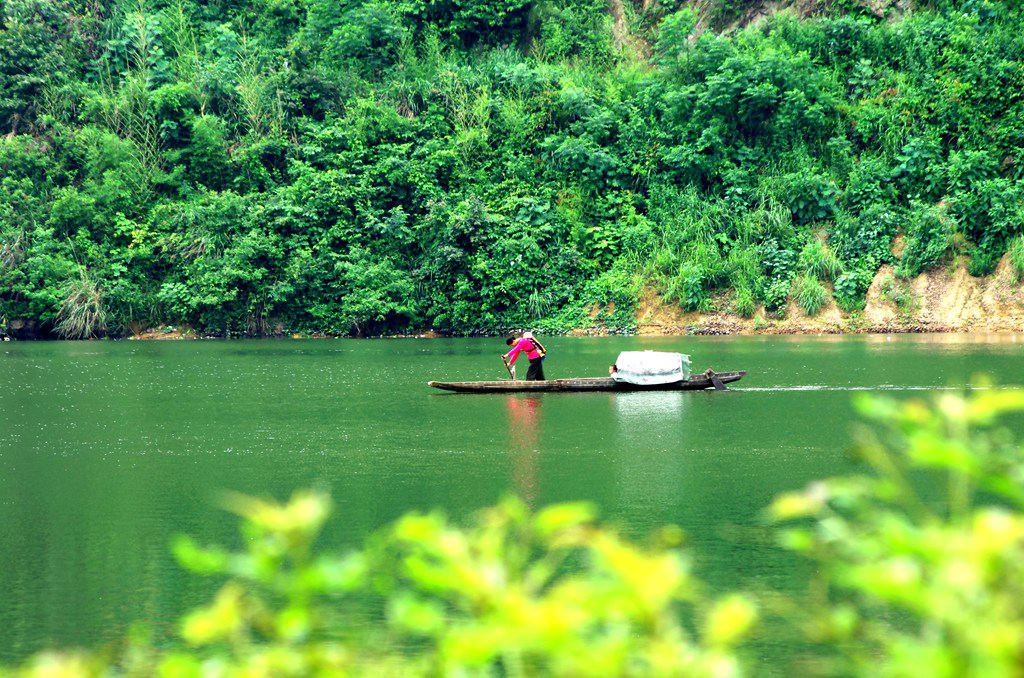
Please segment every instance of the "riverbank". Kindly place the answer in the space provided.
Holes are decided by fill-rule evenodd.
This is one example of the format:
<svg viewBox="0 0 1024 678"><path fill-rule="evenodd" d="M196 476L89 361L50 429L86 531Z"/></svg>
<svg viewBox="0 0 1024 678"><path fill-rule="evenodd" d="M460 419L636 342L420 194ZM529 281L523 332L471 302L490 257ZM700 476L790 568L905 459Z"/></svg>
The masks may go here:
<svg viewBox="0 0 1024 678"><path fill-rule="evenodd" d="M629 335L649 336L780 335L1024 332L1024 286L1017 280L1008 258L1004 256L991 276L971 277L965 258L909 280L897 278L892 266L881 266L867 292L863 309L852 312L842 311L831 296L818 314L808 315L793 298L782 312L770 313L762 306L749 318L730 312L732 300L728 291L713 298L710 311L686 311L677 304L666 300L652 287L645 288L637 305L634 326L614 327L597 324L556 332L548 330L544 334L565 334L571 336L606 336ZM123 338L134 340L189 340L224 337L207 334L181 325L161 325L154 327L139 327ZM374 336L389 338L437 338L448 336L434 329ZM341 335L318 333L296 333L283 331L270 335L276 338L333 338ZM602 309L595 308L592 317L598 318Z"/></svg>
<svg viewBox="0 0 1024 678"><path fill-rule="evenodd" d="M761 306L750 319L728 312L730 300L726 295L716 299L713 305L721 310L709 312L686 312L676 304L668 303L652 289L646 290L638 306L636 334L648 336L697 335L920 333L1024 332L1024 286L1016 278L1008 258L1004 256L991 276L977 277L969 276L966 260L961 259L944 268L922 274L910 280L896 278L892 266L881 266L868 289L863 310L845 313L831 297L817 314L810 316L791 298L783 313L772 316ZM576 334L592 334L593 330L581 329Z"/></svg>

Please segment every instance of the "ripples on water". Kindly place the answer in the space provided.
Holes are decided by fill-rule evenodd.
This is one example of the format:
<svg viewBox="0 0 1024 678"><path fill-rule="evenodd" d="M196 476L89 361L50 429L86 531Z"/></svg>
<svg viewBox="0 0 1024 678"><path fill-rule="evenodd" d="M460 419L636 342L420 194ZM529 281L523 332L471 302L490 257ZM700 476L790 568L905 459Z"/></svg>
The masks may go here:
<svg viewBox="0 0 1024 678"><path fill-rule="evenodd" d="M0 577L0 661L16 660L49 644L95 646L123 635L133 620L148 619L165 638L179 614L208 597L216 582L184 575L168 555L168 542L183 531L205 542L238 543L234 520L215 507L225 488L284 498L294 489L314 484L331 489L338 509L323 540L326 548L345 549L407 510L440 507L460 517L514 491L534 505L566 500L593 500L608 519L637 535L669 522L687 530L700 574L718 588L787 588L799 574L799 565L764 538L758 517L775 494L854 467L845 445L852 422L851 392L883 392L897 398L970 387L977 374L992 373L1005 385L1024 382L1017 335L941 336L551 339L545 369L550 377L602 376L620 350L678 350L692 354L695 369L748 370L748 376L728 393L680 392L446 396L425 387L426 380L502 379L501 340L455 340L10 343L0 353Z"/></svg>
<svg viewBox="0 0 1024 678"><path fill-rule="evenodd" d="M795 391L943 391L990 390L994 388L990 386L974 386L970 385L958 386L903 386L888 384L873 386L837 386L815 385L782 386L760 387L730 387L730 391L749 392L772 392Z"/></svg>

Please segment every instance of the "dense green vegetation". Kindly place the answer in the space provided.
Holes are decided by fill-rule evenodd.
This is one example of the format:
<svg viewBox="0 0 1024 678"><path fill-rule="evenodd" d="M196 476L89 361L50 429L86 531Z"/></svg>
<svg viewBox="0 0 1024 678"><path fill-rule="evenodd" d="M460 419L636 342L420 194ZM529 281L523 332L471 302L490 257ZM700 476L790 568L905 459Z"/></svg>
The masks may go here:
<svg viewBox="0 0 1024 678"><path fill-rule="evenodd" d="M466 528L438 513L408 514L367 541L365 547L342 556L316 552L314 542L329 513L324 496L302 492L285 504L232 495L225 504L244 519L243 550L234 552L181 537L173 548L188 569L227 580L211 602L180 620L180 642L156 648L141 634L106 654L48 653L31 660L12 676L84 678L95 676L309 676L313 675L480 676L682 676L728 678L758 671L755 656L746 645L759 634L801 648L788 654L795 675L934 676L1012 676L1024 660L1022 574L1024 567L1024 456L1001 422L1024 411L1024 392L990 389L964 396L947 393L930 402L865 399L860 410L876 424L862 433L857 449L865 464L863 475L814 482L804 491L781 495L765 513L781 545L807 556L817 567L804 569L806 589L795 596L766 590L709 596L674 528L664 528L640 545L597 523L593 508L583 504L555 505L533 512L514 498L482 513Z"/></svg>
<svg viewBox="0 0 1024 678"><path fill-rule="evenodd" d="M861 0L836 0L807 20L786 13L722 34L751 2L704 2L700 18L678 0L660 3L498 0L2 0L0 9L0 317L36 322L40 331L85 336L168 322L218 334L287 331L362 333L430 328L455 333L489 332L520 325L552 330L593 322L627 327L645 285L690 309L730 308L738 313L782 312L791 297L813 313L833 294L843 308L856 311L879 264L892 263L904 278L966 254L972 275L988 274L1021 230L1024 153L1024 12L1014 0L931 0L897 20L875 16ZM890 242L902 231L907 245L895 261Z"/></svg>

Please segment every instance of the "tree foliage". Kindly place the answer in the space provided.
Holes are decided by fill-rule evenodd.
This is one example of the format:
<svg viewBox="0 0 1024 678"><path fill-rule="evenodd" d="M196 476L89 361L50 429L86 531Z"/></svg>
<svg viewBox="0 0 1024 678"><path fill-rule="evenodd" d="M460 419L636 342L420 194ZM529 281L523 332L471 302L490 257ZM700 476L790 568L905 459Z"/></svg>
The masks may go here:
<svg viewBox="0 0 1024 678"><path fill-rule="evenodd" d="M130 323L174 322L217 334L278 331L369 333L430 328L456 333L490 332L533 323L554 330L589 321L593 307L617 309L601 322L628 326L639 290L649 284L689 308L709 308L731 287L743 308L784 309L794 278L809 265L828 283L841 278L844 309L861 303L865 278L887 262L911 276L961 254L971 256L971 273L987 274L1024 228L1023 10L1010 0L954 0L924 4L898 21L880 21L872 3L850 0L801 21L783 13L719 36L706 27L726 25L743 14L744 3L707 3L703 16L671 3L622 3L620 13L592 0L530 4L515 0L361 0L258 3L136 0L109 2L3 0L0 20L0 317L35 320L54 333L67 288L87 272L109 332L124 332ZM892 263L891 240L900 231L909 239L900 261ZM819 240L830 258L810 264Z"/></svg>

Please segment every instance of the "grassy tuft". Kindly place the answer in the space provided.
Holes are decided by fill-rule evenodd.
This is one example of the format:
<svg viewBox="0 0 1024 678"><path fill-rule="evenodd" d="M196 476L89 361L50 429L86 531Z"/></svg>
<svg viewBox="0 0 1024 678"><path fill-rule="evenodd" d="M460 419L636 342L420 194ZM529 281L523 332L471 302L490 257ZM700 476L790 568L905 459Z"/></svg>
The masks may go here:
<svg viewBox="0 0 1024 678"><path fill-rule="evenodd" d="M844 272L841 262L833 252L827 248L825 244L816 239L812 239L802 250L800 256L800 266L808 274L821 281L832 282Z"/></svg>
<svg viewBox="0 0 1024 678"><path fill-rule="evenodd" d="M753 291L748 287L743 287L737 290L736 297L733 306L733 312L745 318L752 318L756 310L756 303Z"/></svg>
<svg viewBox="0 0 1024 678"><path fill-rule="evenodd" d="M552 310L552 305L548 297L535 288L529 296L526 303L528 312L531 319L535 320L546 317Z"/></svg>
<svg viewBox="0 0 1024 678"><path fill-rule="evenodd" d="M69 281L64 289L65 295L58 312L56 330L61 337L72 339L85 339L100 336L106 329L106 315L103 303L102 291L90 277L86 269L82 268L78 279Z"/></svg>
<svg viewBox="0 0 1024 678"><path fill-rule="evenodd" d="M1019 283L1024 277L1024 235L1017 235L1012 241L1009 249L1010 261L1015 280Z"/></svg>
<svg viewBox="0 0 1024 678"><path fill-rule="evenodd" d="M828 292L818 279L806 272L795 280L793 286L793 293L798 303L808 316L815 316L825 304L828 297Z"/></svg>
<svg viewBox="0 0 1024 678"><path fill-rule="evenodd" d="M972 249L968 266L968 271L971 276L976 277L980 277L990 275L995 269L998 263L1000 256L998 252L989 248L979 246Z"/></svg>

